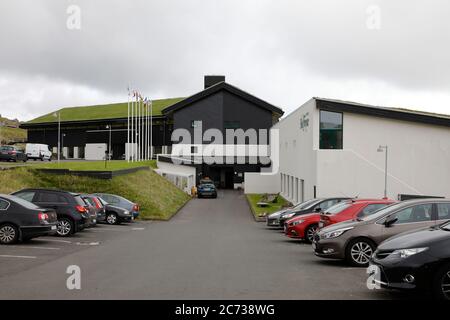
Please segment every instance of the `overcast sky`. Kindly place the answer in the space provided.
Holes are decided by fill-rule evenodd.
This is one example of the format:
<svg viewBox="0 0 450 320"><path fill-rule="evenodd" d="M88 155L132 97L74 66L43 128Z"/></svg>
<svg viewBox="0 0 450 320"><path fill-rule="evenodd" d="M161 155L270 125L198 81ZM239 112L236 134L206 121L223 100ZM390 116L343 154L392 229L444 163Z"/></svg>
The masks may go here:
<svg viewBox="0 0 450 320"><path fill-rule="evenodd" d="M403 107L450 114L450 1L446 0L388 0L384 1L348 0L343 1L263 0L132 0L1 0L0 5L0 113L9 117L27 120L62 107L126 101L128 83L152 99L193 95L203 88L203 74L224 74L228 82L290 112L313 96L335 98L391 107Z"/></svg>

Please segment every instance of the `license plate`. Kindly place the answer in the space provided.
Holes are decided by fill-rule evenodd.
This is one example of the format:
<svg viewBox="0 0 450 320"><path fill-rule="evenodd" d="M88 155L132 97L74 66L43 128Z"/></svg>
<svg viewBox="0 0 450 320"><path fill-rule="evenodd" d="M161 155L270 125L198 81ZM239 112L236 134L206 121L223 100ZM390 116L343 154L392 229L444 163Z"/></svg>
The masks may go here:
<svg viewBox="0 0 450 320"><path fill-rule="evenodd" d="M51 230L56 230L57 228L57 226L51 226Z"/></svg>

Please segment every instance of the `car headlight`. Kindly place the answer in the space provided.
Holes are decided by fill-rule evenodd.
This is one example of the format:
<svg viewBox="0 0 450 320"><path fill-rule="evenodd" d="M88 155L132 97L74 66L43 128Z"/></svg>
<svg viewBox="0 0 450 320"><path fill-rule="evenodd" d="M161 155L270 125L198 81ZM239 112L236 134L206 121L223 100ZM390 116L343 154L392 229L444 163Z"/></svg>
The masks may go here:
<svg viewBox="0 0 450 320"><path fill-rule="evenodd" d="M348 228L344 228L329 232L324 233L321 238L325 239L329 239L338 237L340 236L347 231L352 229L355 227L346 227Z"/></svg>
<svg viewBox="0 0 450 320"><path fill-rule="evenodd" d="M283 217L283 218L288 219L294 216L294 213L286 213L288 214L284 214Z"/></svg>
<svg viewBox="0 0 450 320"><path fill-rule="evenodd" d="M295 226L300 224L304 222L304 220L296 220L298 221L294 221L292 224L292 226Z"/></svg>
<svg viewBox="0 0 450 320"><path fill-rule="evenodd" d="M402 258L407 258L413 255L426 251L429 248L425 247L421 247L423 248L416 248L404 249L396 250L390 254L393 256L396 256Z"/></svg>
<svg viewBox="0 0 450 320"><path fill-rule="evenodd" d="M128 211L124 211L125 216L126 215L129 215L131 213Z"/></svg>

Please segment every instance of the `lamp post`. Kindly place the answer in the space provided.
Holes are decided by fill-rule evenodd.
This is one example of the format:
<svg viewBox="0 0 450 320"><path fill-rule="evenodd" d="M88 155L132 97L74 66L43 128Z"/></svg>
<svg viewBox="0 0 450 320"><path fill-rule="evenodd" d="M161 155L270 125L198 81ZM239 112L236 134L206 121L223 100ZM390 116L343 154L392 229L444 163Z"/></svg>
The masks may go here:
<svg viewBox="0 0 450 320"><path fill-rule="evenodd" d="M387 188L388 166L388 146L386 145L384 146L380 145L377 150L377 152L385 152L385 183L384 194L384 198L387 198Z"/></svg>
<svg viewBox="0 0 450 320"><path fill-rule="evenodd" d="M63 154L64 148L64 137L67 135L64 133L62 134L61 135L61 151ZM59 162L59 158L58 156L58 160Z"/></svg>
<svg viewBox="0 0 450 320"><path fill-rule="evenodd" d="M108 158L110 161L111 155L111 147L112 133L112 129L111 125L107 125L106 128L107 129L109 129L109 136L108 153Z"/></svg>

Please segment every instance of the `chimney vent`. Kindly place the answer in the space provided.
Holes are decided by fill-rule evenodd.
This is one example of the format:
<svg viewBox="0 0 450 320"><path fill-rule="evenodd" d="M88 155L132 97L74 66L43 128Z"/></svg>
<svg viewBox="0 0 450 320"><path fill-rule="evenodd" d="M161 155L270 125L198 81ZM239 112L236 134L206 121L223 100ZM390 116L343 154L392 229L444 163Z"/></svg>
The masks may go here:
<svg viewBox="0 0 450 320"><path fill-rule="evenodd" d="M205 89L214 85L221 82L225 82L225 76L219 75L205 75L204 80L204 89Z"/></svg>

